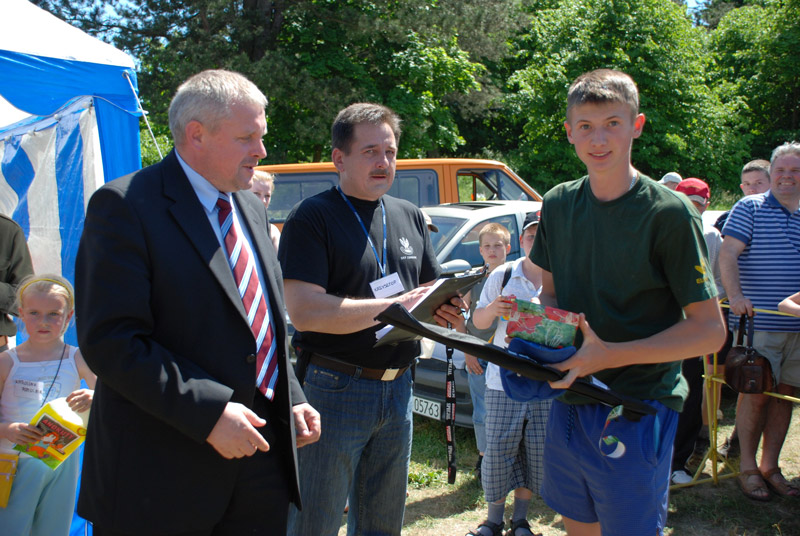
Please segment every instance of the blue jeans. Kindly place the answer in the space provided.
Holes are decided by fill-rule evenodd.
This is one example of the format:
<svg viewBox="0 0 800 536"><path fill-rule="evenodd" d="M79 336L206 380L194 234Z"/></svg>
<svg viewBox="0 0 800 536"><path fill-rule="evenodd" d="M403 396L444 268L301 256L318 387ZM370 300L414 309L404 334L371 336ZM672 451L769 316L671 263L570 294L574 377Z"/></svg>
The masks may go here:
<svg viewBox="0 0 800 536"><path fill-rule="evenodd" d="M483 373L478 375L467 370L469 384L470 394L473 406L472 418L477 446L479 453L484 453L486 449L486 441L485 418L486 414L485 399L485 392L486 388L485 377L487 362L480 359L478 361L483 369Z"/></svg>
<svg viewBox="0 0 800 536"><path fill-rule="evenodd" d="M348 536L400 535L403 521L412 435L411 370L393 381L367 380L310 364L306 373L304 390L309 403L321 414L322 432L319 441L298 450L299 476L303 510L290 507L288 534L296 536L337 536L345 503L349 497Z"/></svg>

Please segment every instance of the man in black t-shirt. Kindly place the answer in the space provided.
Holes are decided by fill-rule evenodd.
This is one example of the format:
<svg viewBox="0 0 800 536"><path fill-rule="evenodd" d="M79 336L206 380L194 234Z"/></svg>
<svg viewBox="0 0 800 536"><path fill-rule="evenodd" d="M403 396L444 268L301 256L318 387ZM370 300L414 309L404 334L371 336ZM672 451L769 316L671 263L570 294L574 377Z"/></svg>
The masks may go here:
<svg viewBox="0 0 800 536"><path fill-rule="evenodd" d="M400 121L393 111L381 105L358 103L341 110L332 127L332 159L340 175L340 185L301 202L292 210L283 228L279 257L284 274L287 310L297 331L292 344L299 349L299 367L306 367L304 389L311 404L320 411L325 430L317 444L298 451L303 512L291 512L289 535L337 535L343 509L349 497L349 533L401 534L411 440L411 365L420 351L417 341L373 349L380 326L373 318L391 304L400 303L410 309L425 291L419 286L436 280L440 271L422 212L411 203L385 195L393 183Z"/></svg>

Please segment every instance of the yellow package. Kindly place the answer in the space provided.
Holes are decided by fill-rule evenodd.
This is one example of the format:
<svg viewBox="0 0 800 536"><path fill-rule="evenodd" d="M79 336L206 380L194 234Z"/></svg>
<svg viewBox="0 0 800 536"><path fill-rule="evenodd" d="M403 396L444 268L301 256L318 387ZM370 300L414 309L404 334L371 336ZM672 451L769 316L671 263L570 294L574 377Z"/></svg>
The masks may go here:
<svg viewBox="0 0 800 536"><path fill-rule="evenodd" d="M16 473L18 464L19 456L18 454L0 453L0 507L5 508L8 504L11 489Z"/></svg>
<svg viewBox="0 0 800 536"><path fill-rule="evenodd" d="M89 411L77 413L69 408L66 398L62 397L53 400L41 408L34 416L30 424L40 429L44 435L37 442L18 445L14 445L14 449L41 460L50 467L54 469L75 451L85 440Z"/></svg>

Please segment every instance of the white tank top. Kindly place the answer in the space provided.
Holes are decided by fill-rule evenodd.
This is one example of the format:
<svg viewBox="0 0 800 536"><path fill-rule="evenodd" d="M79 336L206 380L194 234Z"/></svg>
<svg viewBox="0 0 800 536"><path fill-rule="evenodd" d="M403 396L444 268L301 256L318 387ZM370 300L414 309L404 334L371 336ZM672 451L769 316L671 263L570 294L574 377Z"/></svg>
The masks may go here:
<svg viewBox="0 0 800 536"><path fill-rule="evenodd" d="M59 370L59 360L36 362L20 362L15 348L7 350L13 361L13 365L5 382L0 400L0 422L28 422L44 404L56 398L63 397L80 388L80 377L74 357L78 347L68 346ZM0 452L13 452L13 443L5 439L0 439Z"/></svg>

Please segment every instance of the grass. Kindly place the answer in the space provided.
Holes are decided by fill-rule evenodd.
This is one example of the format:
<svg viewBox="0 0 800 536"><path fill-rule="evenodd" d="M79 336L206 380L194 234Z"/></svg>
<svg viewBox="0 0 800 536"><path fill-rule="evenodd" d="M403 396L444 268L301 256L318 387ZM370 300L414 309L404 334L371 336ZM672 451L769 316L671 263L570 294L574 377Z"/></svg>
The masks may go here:
<svg viewBox="0 0 800 536"><path fill-rule="evenodd" d="M733 192L725 190L720 190L715 192L714 190L709 208L711 210L730 210L735 203L742 197L742 193L739 189Z"/></svg>
<svg viewBox="0 0 800 536"><path fill-rule="evenodd" d="M411 536L461 536L477 526L486 516L486 507L480 483L472 473L477 455L472 429L456 428L458 475L454 485L447 484L444 432L443 424L416 416L403 535ZM717 484L705 483L671 492L666 534L670 536L788 536L800 534L800 499L776 498L767 503L757 503L744 498L733 479L724 479ZM796 485L800 484L800 406L795 405L793 419L781 457L781 466L786 477ZM565 534L561 517L547 507L539 497L535 495L527 515L533 530L546 536L561 536ZM723 442L733 427L735 396L725 387L722 403L724 415L720 425L719 442ZM511 516L512 502L508 500L505 517ZM341 536L346 533L346 518L342 517ZM706 464L705 474L710 477L710 464Z"/></svg>

